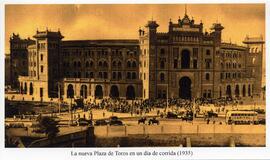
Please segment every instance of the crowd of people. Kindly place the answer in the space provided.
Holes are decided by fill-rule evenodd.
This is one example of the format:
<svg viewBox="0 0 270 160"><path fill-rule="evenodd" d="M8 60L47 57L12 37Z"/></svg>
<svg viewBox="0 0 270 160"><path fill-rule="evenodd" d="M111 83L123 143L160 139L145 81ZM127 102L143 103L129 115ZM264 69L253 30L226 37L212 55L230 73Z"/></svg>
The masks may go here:
<svg viewBox="0 0 270 160"><path fill-rule="evenodd" d="M208 99L204 98L199 98L191 100L189 99L178 99L174 98L164 99L157 99L137 100L139 99L132 100L120 99L104 98L106 99L99 100L95 100L91 102L88 101L84 106L84 110L99 109L104 109L111 112L125 113L138 114L147 113L151 111L152 109L156 108L164 112L168 109L172 110L172 108L176 109L180 109L188 111L194 111L199 112L200 108L199 106L202 106L211 104L218 108L224 106L231 104L234 105L239 103L239 100L234 99L230 98Z"/></svg>

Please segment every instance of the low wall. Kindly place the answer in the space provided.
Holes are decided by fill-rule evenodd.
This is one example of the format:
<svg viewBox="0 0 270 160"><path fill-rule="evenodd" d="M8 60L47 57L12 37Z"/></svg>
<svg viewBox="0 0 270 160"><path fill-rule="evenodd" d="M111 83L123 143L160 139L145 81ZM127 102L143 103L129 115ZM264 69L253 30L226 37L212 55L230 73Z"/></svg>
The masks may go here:
<svg viewBox="0 0 270 160"><path fill-rule="evenodd" d="M257 135L251 134L211 134L175 134L159 135L161 134L153 135L138 135L130 135L127 137L95 137L95 147L115 147L119 146L124 147L170 147L174 146L176 147L180 146L187 147L187 143L186 138L190 138L192 147L229 147L232 139L234 140L235 146L248 147L265 147L265 134L255 134Z"/></svg>
<svg viewBox="0 0 270 160"><path fill-rule="evenodd" d="M90 147L94 145L94 128L92 127L90 127L84 130L75 132L63 135L60 135L52 139L49 139L45 138L37 140L31 143L28 147Z"/></svg>
<svg viewBox="0 0 270 160"><path fill-rule="evenodd" d="M221 147L225 147L230 145L230 141L233 140L236 146L252 146L254 147L265 146L265 126L261 125L197 125L193 125L181 125L177 126L173 125L159 126L149 126L145 125L137 126L103 126L95 127L95 147L115 147L119 145L125 147L134 147L169 146L186 146L186 139L189 138L191 139L191 144L193 147L214 146Z"/></svg>
<svg viewBox="0 0 270 160"><path fill-rule="evenodd" d="M71 133L68 133L64 135L60 135L55 138L49 140L45 138L34 141L31 145L26 147L101 147L116 147L120 145L122 147L145 147L182 146L187 147L187 139L190 139L192 147L228 147L232 142L237 146L264 147L266 138L264 125L209 125L205 124L199 125L186 124L184 125L160 125L150 126L146 125L130 126L101 126L89 127L83 130L75 130Z"/></svg>
<svg viewBox="0 0 270 160"><path fill-rule="evenodd" d="M186 124L184 125L152 125L124 126L95 126L94 135L100 137L113 137L117 136L117 137L133 135L137 135L141 134L145 135L154 134L206 134L204 133L213 134L265 134L265 125L220 125L204 124L196 125L190 124Z"/></svg>

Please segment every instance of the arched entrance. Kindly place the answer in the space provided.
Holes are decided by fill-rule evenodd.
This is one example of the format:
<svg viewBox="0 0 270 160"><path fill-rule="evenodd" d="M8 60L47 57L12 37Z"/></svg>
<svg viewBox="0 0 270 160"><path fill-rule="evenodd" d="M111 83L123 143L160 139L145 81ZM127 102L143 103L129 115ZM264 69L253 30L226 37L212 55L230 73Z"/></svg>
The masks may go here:
<svg viewBox="0 0 270 160"><path fill-rule="evenodd" d="M113 98L119 98L119 91L117 86L116 85L112 85L114 86L111 86L110 93L110 97Z"/></svg>
<svg viewBox="0 0 270 160"><path fill-rule="evenodd" d="M248 96L251 96L251 88L249 84L248 87Z"/></svg>
<svg viewBox="0 0 270 160"><path fill-rule="evenodd" d="M84 98L87 98L87 86L86 85L82 85L80 91L80 96Z"/></svg>
<svg viewBox="0 0 270 160"><path fill-rule="evenodd" d="M67 98L74 98L74 92L73 85L71 84L68 85L67 94Z"/></svg>
<svg viewBox="0 0 270 160"><path fill-rule="evenodd" d="M127 88L126 95L126 99L131 100L131 99L135 99L135 90L133 86L131 85L130 84Z"/></svg>
<svg viewBox="0 0 270 160"><path fill-rule="evenodd" d="M190 54L189 50L186 50L186 49L182 51L181 56L181 67L182 69L186 69L190 68Z"/></svg>
<svg viewBox="0 0 270 160"><path fill-rule="evenodd" d="M240 92L239 91L239 85L236 85L235 92L235 96L238 97L239 97Z"/></svg>
<svg viewBox="0 0 270 160"><path fill-rule="evenodd" d="M33 85L31 81L30 85L29 94L32 95L33 95Z"/></svg>
<svg viewBox="0 0 270 160"><path fill-rule="evenodd" d="M246 88L244 84L243 86L242 93L243 97L247 96L246 95Z"/></svg>
<svg viewBox="0 0 270 160"><path fill-rule="evenodd" d="M227 97L232 97L231 88L231 86L229 85L227 85L226 92Z"/></svg>
<svg viewBox="0 0 270 160"><path fill-rule="evenodd" d="M179 81L179 98L186 99L191 99L191 81L189 77L182 77Z"/></svg>
<svg viewBox="0 0 270 160"><path fill-rule="evenodd" d="M95 97L99 99L103 98L103 90L101 85L97 85L95 89Z"/></svg>
<svg viewBox="0 0 270 160"><path fill-rule="evenodd" d="M25 81L24 88L24 94L27 94L27 83Z"/></svg>
<svg viewBox="0 0 270 160"><path fill-rule="evenodd" d="M20 93L23 94L24 92L23 87L23 83L20 83Z"/></svg>

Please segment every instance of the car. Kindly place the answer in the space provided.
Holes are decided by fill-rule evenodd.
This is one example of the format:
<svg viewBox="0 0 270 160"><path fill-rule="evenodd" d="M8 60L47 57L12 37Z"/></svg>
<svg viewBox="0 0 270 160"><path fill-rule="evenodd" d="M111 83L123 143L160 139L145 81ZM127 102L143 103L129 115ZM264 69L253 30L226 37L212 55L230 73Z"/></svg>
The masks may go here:
<svg viewBox="0 0 270 160"><path fill-rule="evenodd" d="M120 120L119 119L117 116L111 116L109 121L109 125L113 126L111 125L115 126L119 125L123 125L123 122Z"/></svg>
<svg viewBox="0 0 270 160"><path fill-rule="evenodd" d="M95 126L101 126L108 125L109 122L103 119L99 119L101 120L98 120L95 122Z"/></svg>
<svg viewBox="0 0 270 160"><path fill-rule="evenodd" d="M77 118L76 124L79 126L87 126L92 125L92 121L90 120L88 120L84 118L79 118L78 120Z"/></svg>
<svg viewBox="0 0 270 160"><path fill-rule="evenodd" d="M265 125L266 122L265 119L259 119L258 121L258 125L259 124Z"/></svg>
<svg viewBox="0 0 270 160"><path fill-rule="evenodd" d="M158 120L154 117L148 120L148 125L155 124L159 125L159 120Z"/></svg>
<svg viewBox="0 0 270 160"><path fill-rule="evenodd" d="M119 120L115 120L117 121L111 121L110 120L109 125L114 126L124 125L123 124L123 122Z"/></svg>
<svg viewBox="0 0 270 160"><path fill-rule="evenodd" d="M172 112L168 112L166 118L170 118L177 119L178 117L178 115Z"/></svg>
<svg viewBox="0 0 270 160"><path fill-rule="evenodd" d="M193 119L193 117L191 116L183 116L182 119L182 121L192 121Z"/></svg>
<svg viewBox="0 0 270 160"><path fill-rule="evenodd" d="M110 120L118 120L120 119L116 116L112 116L111 115Z"/></svg>
<svg viewBox="0 0 270 160"><path fill-rule="evenodd" d="M209 118L214 117L218 117L218 114L212 111L208 111L207 114L207 115Z"/></svg>

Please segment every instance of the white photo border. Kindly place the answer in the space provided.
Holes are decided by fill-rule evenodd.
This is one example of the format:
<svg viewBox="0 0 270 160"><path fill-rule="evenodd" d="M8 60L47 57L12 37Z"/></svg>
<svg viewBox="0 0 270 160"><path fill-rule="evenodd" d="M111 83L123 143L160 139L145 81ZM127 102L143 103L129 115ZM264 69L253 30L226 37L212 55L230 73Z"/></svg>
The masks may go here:
<svg viewBox="0 0 270 160"><path fill-rule="evenodd" d="M180 159L223 159L243 159L247 160L256 159L270 159L270 139L268 134L269 130L270 119L269 110L267 106L270 105L270 98L266 98L266 123L267 127L266 131L266 147L238 147L234 148L224 147L205 147L201 148L195 147L190 148L166 147L148 147L112 148L5 148L4 141L5 143L4 134L4 72L5 34L5 5L8 4L92 4L110 4L114 3L121 4L132 4L136 3L141 4L168 4L180 3L184 4L197 3L203 4L210 3L227 3L225 4L234 3L265 3L266 8L265 13L266 18L265 37L266 60L270 59L269 51L270 45L269 37L270 38L269 30L270 24L270 0L219 0L172 0L168 1L162 0L120 0L116 1L108 0L97 0L93 1L81 0L44 0L40 1L30 0L5 0L0 2L0 43L0 58L1 62L0 73L2 73L2 78L0 78L0 83L1 87L0 94L1 95L0 102L0 111L1 117L0 121L2 125L0 125L0 147L0 159L5 160L50 160L48 159L57 160L80 160L109 159L113 160L128 159L139 159L137 160L150 159L156 160L165 159L169 159L173 160ZM193 156L189 157L181 156L177 157L163 156L150 157L146 156L139 157L119 156L91 157L77 157L71 156L71 152L82 151L80 152L98 151L113 151L155 151L174 151L185 150L193 152ZM266 86L268 86L270 78L269 74L270 70L270 63L266 63ZM267 87L266 92L266 97L270 97L270 92Z"/></svg>

